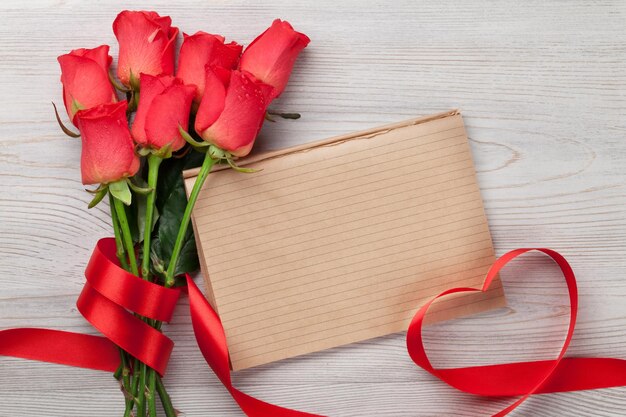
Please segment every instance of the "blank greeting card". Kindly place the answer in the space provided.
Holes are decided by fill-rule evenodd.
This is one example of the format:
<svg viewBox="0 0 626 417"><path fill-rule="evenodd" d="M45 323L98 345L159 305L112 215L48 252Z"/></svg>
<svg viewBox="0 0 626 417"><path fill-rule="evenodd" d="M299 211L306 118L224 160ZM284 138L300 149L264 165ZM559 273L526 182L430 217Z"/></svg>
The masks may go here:
<svg viewBox="0 0 626 417"><path fill-rule="evenodd" d="M217 168L210 174L192 215L208 298L222 320L228 343L232 366L236 370L405 330L420 304L448 287L480 285L495 256L461 114L455 111L360 132L245 159L238 164L261 171L250 174ZM445 320L505 305L502 287L498 281L488 292L446 299L433 307L430 321ZM185 172L187 190L192 187L196 172Z"/></svg>

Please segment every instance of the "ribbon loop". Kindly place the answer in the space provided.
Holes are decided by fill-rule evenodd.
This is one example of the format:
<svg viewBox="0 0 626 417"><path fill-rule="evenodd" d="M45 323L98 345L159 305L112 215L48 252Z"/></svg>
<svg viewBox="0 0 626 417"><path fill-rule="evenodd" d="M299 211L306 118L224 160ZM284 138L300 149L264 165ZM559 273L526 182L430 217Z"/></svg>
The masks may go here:
<svg viewBox="0 0 626 417"><path fill-rule="evenodd" d="M120 347L150 367L156 370L160 375L164 375L170 355L174 345L172 341L160 332L153 328L143 321L133 315L125 309L96 291L90 284L86 283L77 301L77 308L85 318L109 340L114 344Z"/></svg>
<svg viewBox="0 0 626 417"><path fill-rule="evenodd" d="M116 257L116 248L114 239L108 238L98 241L85 271L85 275L88 282L93 288L105 297L119 305L142 316L169 323L180 294L180 290L167 288L144 280L121 268Z"/></svg>

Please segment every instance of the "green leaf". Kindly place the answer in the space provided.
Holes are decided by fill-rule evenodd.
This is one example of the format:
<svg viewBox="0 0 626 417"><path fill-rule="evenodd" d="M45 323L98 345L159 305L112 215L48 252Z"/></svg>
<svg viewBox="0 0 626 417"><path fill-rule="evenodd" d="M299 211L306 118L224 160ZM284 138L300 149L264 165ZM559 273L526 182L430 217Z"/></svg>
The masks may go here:
<svg viewBox="0 0 626 417"><path fill-rule="evenodd" d="M137 235L135 238L135 242L142 242L144 237L147 200L147 195L143 194L137 194L134 203L131 207L133 207L134 216L136 219L136 225ZM148 185L143 178L136 176L134 178L135 183L140 187L145 189ZM159 216L159 210L155 207L153 218L151 231L153 231L158 220Z"/></svg>
<svg viewBox="0 0 626 417"><path fill-rule="evenodd" d="M122 84L116 80L111 71L108 71L108 74L109 80L114 87L121 92L126 93L130 92L130 89L126 87Z"/></svg>
<svg viewBox="0 0 626 417"><path fill-rule="evenodd" d="M154 230L151 247L152 267L156 270L160 269L159 265L168 265L187 202L182 174L183 170L190 169L201 165L204 155L197 152L191 152L181 159L172 158L164 160L161 165L157 188L156 207L160 214L158 222ZM192 228L189 228L185 237L176 270L176 275L197 270L199 265Z"/></svg>
<svg viewBox="0 0 626 417"><path fill-rule="evenodd" d="M130 206L125 206L125 209L133 242L138 244L140 237L144 236L139 234L138 219L138 212L137 208L138 204L138 199L134 198Z"/></svg>
<svg viewBox="0 0 626 417"><path fill-rule="evenodd" d="M160 242L157 236L153 236L151 242L151 251L150 255L151 259L150 267L152 275L161 278L163 281L165 277L165 269L166 267L162 258Z"/></svg>
<svg viewBox="0 0 626 417"><path fill-rule="evenodd" d="M130 72L129 81L130 87L131 87L133 91L139 92L140 90L140 82L139 78L137 78L131 68Z"/></svg>
<svg viewBox="0 0 626 417"><path fill-rule="evenodd" d="M159 223L158 236L160 241L163 259L169 261L173 247L174 247L180 224L183 216L187 201L181 178L181 180L177 187L173 188L167 200L163 206ZM189 228L185 236L185 240L189 238L191 228Z"/></svg>
<svg viewBox="0 0 626 417"><path fill-rule="evenodd" d="M127 182L131 189L136 193L137 193L141 195L146 195L152 192L153 189L149 187L147 183L141 179L141 180L145 185L146 186L140 185L138 185L132 182L132 180L128 179L127 178ZM136 177L139 178L141 177Z"/></svg>
<svg viewBox="0 0 626 417"><path fill-rule="evenodd" d="M157 186L157 195L156 199L157 207L162 213L164 204L169 198L174 188L183 186L182 171L201 166L205 154L191 151L182 158L172 158L162 161L159 173L159 180Z"/></svg>
<svg viewBox="0 0 626 417"><path fill-rule="evenodd" d="M195 271L199 269L199 261L198 257L196 244L195 239L192 232L190 238L186 240L181 250L175 270L175 276Z"/></svg>
<svg viewBox="0 0 626 417"><path fill-rule="evenodd" d="M90 203L89 202L88 208L90 209L92 208L102 201L103 198L107 195L108 191L107 187L100 187L95 193L94 197Z"/></svg>
<svg viewBox="0 0 626 417"><path fill-rule="evenodd" d="M207 147L211 145L207 142L203 141L196 141L188 132L184 130L180 124L179 123L178 128L180 134L186 142L195 148L198 148Z"/></svg>
<svg viewBox="0 0 626 417"><path fill-rule="evenodd" d="M85 109L84 108L79 102L74 99L72 99L71 106L71 113L74 114L81 110Z"/></svg>
<svg viewBox="0 0 626 417"><path fill-rule="evenodd" d="M262 171L260 170L262 169L258 169L241 167L237 165L230 158L226 158L227 162L229 166L233 169L238 172L245 173L254 173Z"/></svg>
<svg viewBox="0 0 626 417"><path fill-rule="evenodd" d="M113 197L121 201L128 206L131 204L132 199L132 195L126 180L120 180L109 184L109 189Z"/></svg>

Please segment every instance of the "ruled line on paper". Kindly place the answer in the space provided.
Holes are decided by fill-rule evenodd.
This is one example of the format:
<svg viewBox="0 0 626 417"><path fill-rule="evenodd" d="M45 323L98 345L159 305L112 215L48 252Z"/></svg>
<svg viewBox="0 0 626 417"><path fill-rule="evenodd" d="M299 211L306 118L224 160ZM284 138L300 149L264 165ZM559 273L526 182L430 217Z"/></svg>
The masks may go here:
<svg viewBox="0 0 626 417"><path fill-rule="evenodd" d="M404 316L414 312L418 309L414 305L429 300L427 299L414 299L399 303L391 304L390 307L403 306L401 310L386 314L375 314L373 319L362 312L355 313L344 317L358 317L360 320L344 322L337 327L337 320L329 320L325 322L316 322L316 325L323 325L332 322L331 331L339 332L343 335L349 335L351 331L340 331L340 329L347 328L353 328L355 332L362 329L366 329L370 326L357 327L360 324L364 325L370 323L374 320L380 321L380 319L391 316ZM274 339L269 342L263 341L263 345L258 344L250 346L240 350L236 349L242 345L235 343L229 347L231 353L235 355L241 353L261 347L265 347L275 344L280 344L293 338L297 338L302 344L309 343L314 343L329 338L333 337L333 334L323 337L310 337L315 335L322 334L311 326L310 331L296 336L291 336L286 332L274 333L269 335L271 337L278 334L285 337L281 339ZM494 287L482 293L472 295L490 295L490 293L499 293L500 287ZM399 319L395 318L388 321L384 321L380 326L397 322L403 322L407 320L406 318ZM446 304L459 303L454 299L450 298L439 301L442 304ZM456 305L439 310L439 312L460 307ZM367 310L367 313L373 313L384 308ZM251 341L259 341L260 339L251 339Z"/></svg>
<svg viewBox="0 0 626 417"><path fill-rule="evenodd" d="M403 330L420 303L451 285L480 286L489 266L495 258L464 127L459 114L413 124L310 148L252 163L250 167L264 169L259 173L246 175L227 170L213 172L201 194L194 213L194 222L216 305L227 337L233 368L240 369L295 355ZM502 286L497 282L487 293L446 299L433 305L433 318L446 319L503 305Z"/></svg>
<svg viewBox="0 0 626 417"><path fill-rule="evenodd" d="M289 290L294 289L293 295L286 295L285 298L297 299L298 301L307 302L316 300L318 297L307 293L312 293L317 294L324 290L338 290L331 295L344 294L348 294L352 291L363 289L365 287L371 286L370 281L390 285L400 282L410 281L414 285L433 278L440 278L439 282L449 283L453 277L452 273L448 272L448 268L452 268L463 265L468 266L468 260L455 264L449 265L447 264L443 269L439 263L444 258L439 258L438 260L424 264L435 264L431 267L419 270L415 273L415 267L407 267L387 270L383 267L373 271L370 275L361 275L360 271L367 271L367 269L361 270L354 273L352 279L338 283L324 284L336 277L347 276L350 274L342 274L330 276L322 281L323 285L316 288L317 281L311 282L302 291L311 298L297 298L303 294L295 291L296 287L287 288ZM484 254L490 249L485 245L476 250L458 255L460 257L478 252L483 254L482 258L477 258L476 262L481 261L480 267L484 267L492 257ZM252 304L247 304L239 309L229 309L229 319L233 321L244 317L234 314L240 311L244 311L258 305ZM271 308L264 309L263 313L270 312L275 309L283 308L286 305L279 303L274 303ZM384 269L386 273L384 281L377 280L383 273ZM402 275L394 276L393 273L399 273L402 271L409 271ZM400 284L389 288L394 288L405 285ZM294 301L287 305L294 305L298 303ZM436 283L429 287L424 286L424 288L433 288ZM479 266L473 266L468 269L474 269ZM420 278L421 275L429 277L427 278ZM436 273L439 271L447 271L440 273ZM268 298L271 299L271 292ZM477 271L477 276L481 271ZM361 284L369 283L365 285Z"/></svg>
<svg viewBox="0 0 626 417"><path fill-rule="evenodd" d="M459 178L449 179L425 186L419 187L415 187L413 191L422 190L426 188L432 188L433 184L439 186L439 188L430 193L422 193L421 198L452 189L457 189L470 186L472 191L478 191L474 186L473 182L460 174ZM250 223L263 220L275 216L275 214L267 216L256 216L247 221L243 221L234 225L230 228L226 226L216 227L214 225L200 224L199 227L216 231L224 230L232 232L234 228L238 231L250 230ZM362 205L363 201L369 201L367 193L359 193L351 194L334 201L340 201L346 198L350 203L341 205L338 209L345 209L352 206L358 205ZM409 187L413 184L413 180L404 184L399 190L389 189L393 187L380 187L368 192L377 192L379 197L387 198L402 194L405 188ZM317 214L327 211L325 205L329 201L323 200L317 203L306 206L308 207L281 211L277 216L283 216L295 212L299 213L313 207L322 207L323 210L308 214L310 215ZM303 216L289 216L289 220L296 220ZM285 203L274 206L273 209L284 206L291 203ZM246 212L247 217L255 213L255 211L250 211ZM214 237L220 237L225 236L215 233ZM451 188L446 188L446 184L452 184ZM354 197L360 197L365 195L364 199L357 199ZM263 223L267 226L273 226L274 224ZM329 195L332 193L328 193L324 195ZM369 206L373 208L377 206ZM281 223L277 221L275 224Z"/></svg>
<svg viewBox="0 0 626 417"><path fill-rule="evenodd" d="M333 162L328 166L346 165L341 162L341 158L350 158L350 163L359 162L372 156L368 156L358 159L354 159L355 154L371 152L373 150L386 147L386 144L379 145L358 151L349 155L338 155L325 159L325 162ZM309 171L299 172L298 176L320 171L319 160L312 162L306 162L299 164L296 169L301 170L302 167L314 165L314 169ZM272 175L276 175L281 179L284 177L280 174L287 170L293 171L294 167L279 169L269 172L260 172L256 179L258 179ZM422 138L433 135L440 135L441 133L462 129L461 127L455 127L439 132L429 133L418 137L405 139L404 142L411 140ZM433 141L420 143L421 146L453 139L458 138L459 134L455 134L445 137L440 137ZM215 186L215 189L232 185L232 184L247 181L244 179L240 179L233 181L219 184ZM408 149L406 148L395 148L386 152L375 154L379 156L400 151ZM199 196L198 202L209 197ZM244 191L247 187L237 188ZM216 193L217 196L222 195Z"/></svg>
<svg viewBox="0 0 626 417"><path fill-rule="evenodd" d="M480 299L466 302L462 305L458 305L438 310L428 315L435 314L457 310L466 307L476 307L490 302L491 300L484 297L490 295L496 297L500 294L501 287L495 287L486 293L476 293L464 297L467 298L471 297ZM352 334L376 329L377 328L385 328L386 326L398 324L402 327L406 327L410 320L406 319L386 322L371 328L364 328L349 332L344 332L343 335L348 336L352 335ZM273 353L287 349L292 349L299 346L305 346L310 344L310 342L304 342L300 343L296 343L286 348L282 348L252 355L250 356L242 356L237 359L238 362L244 362L252 358ZM335 339L334 335L329 337L317 340L314 342L321 342ZM410 309L405 312L413 313L418 309ZM445 303L447 300L441 300L436 303ZM383 331L379 336L390 333ZM361 337L357 339L364 340L367 338ZM436 309L435 305L433 305L432 310Z"/></svg>
<svg viewBox="0 0 626 417"><path fill-rule="evenodd" d="M439 208L438 206L447 202L454 201L447 206L449 207L458 207L470 203L481 209L482 209L482 204L474 198L469 198L467 194L475 194L479 192L473 188L469 191L460 190L457 196L431 200L423 203L422 199L414 196L401 200L381 199L383 203L370 206L367 210L350 210L345 213L339 210L334 210L332 214L325 217L327 219L335 219L342 216L349 217L349 221L344 222L344 224L352 223L367 219L379 217L386 214L408 210L413 210L420 208L426 211ZM271 228L273 239L264 241L264 245L278 241L282 241L284 239L279 232L287 232L290 239L310 232L292 233L293 229L288 227L287 222L278 220L271 223L265 223L265 226ZM240 250L239 244L235 242L234 243L221 245L218 249L223 249L231 246L235 248L228 251L213 250L212 256L223 256ZM383 208L391 207L390 211L385 211L379 212L362 217L356 215L382 208ZM303 226L316 225L317 221L314 220L309 222L299 222L298 227L300 230ZM318 232L333 227L332 225L314 229ZM403 208L399 211L392 208L398 204L403 204ZM409 205L408 203L418 199L420 204ZM343 211L354 204L340 206ZM303 216L298 216L297 219L304 217L309 218L311 217L310 213ZM252 243L250 238L246 238L247 243ZM414 216L413 211L406 217ZM463 187L455 187L456 190ZM220 235L214 235L216 239ZM296 218L291 218L292 222ZM281 229L280 226L286 226ZM461 201L455 201L457 199Z"/></svg>
<svg viewBox="0 0 626 417"><path fill-rule="evenodd" d="M353 241L352 237L348 237L336 242L329 242L325 239L323 243L316 246L307 246L306 248L290 252L283 252L273 257L270 256L264 257L263 261L273 263L272 261L278 258L286 258L299 253L312 251L316 249L327 247L331 244L341 243L347 241ZM217 271L222 273L233 270L237 273L240 269L250 265L258 268L258 263L251 262L245 264L243 263L235 267ZM438 227L434 227L419 229L419 233L427 230L438 229L445 226L450 226L458 223L457 220L445 223L439 224ZM309 257L296 257L296 259L289 262L300 262L305 261L310 258L325 254L330 254L335 251L330 250L321 254L316 254ZM415 236L415 231L407 231L385 239L397 239L406 236ZM343 246L341 250L351 249L355 249L371 243L369 242L355 244L351 246ZM413 242L418 240L422 240L426 237L431 237L431 235L415 237L414 239L391 245L392 246ZM382 233L379 231L368 231L370 232L360 234L354 237L365 237ZM464 230L476 224L466 224L458 230ZM401 229L403 227L390 227L384 231L391 231ZM244 257L230 259L231 263L236 263L239 259L243 259ZM276 248L276 250L292 247L295 245ZM301 246L309 241L302 241L297 243ZM482 218L482 214L473 217L475 218ZM336 236L341 234L335 234L330 236ZM323 235L327 238L329 235ZM470 218L462 220L470 220Z"/></svg>
<svg viewBox="0 0 626 417"><path fill-rule="evenodd" d="M389 245L385 245L384 249L373 248L373 249L330 259L323 259L318 262L287 270L281 270L281 274L287 274L292 277L292 273L296 271L309 269L326 263L341 261L347 259L354 258L361 255L372 254L385 255L384 251L407 243L418 242L424 237L416 237L413 239ZM270 282L263 282L261 286L250 286L249 284L264 278L276 276L271 273L259 278L246 280L240 278L241 282L246 286L248 290L256 289L260 287L272 283ZM403 254L413 252L417 249L430 247L433 244L431 243L425 245L412 247L402 250L394 251L395 254ZM484 230L464 237L482 236L484 240L491 240ZM215 287L215 289L220 291L226 297L233 294L224 290L227 288L231 288L233 285L225 287ZM451 238L435 243L443 244L455 241L457 238ZM346 266L342 264L326 270L318 270L318 272L324 272ZM484 227L484 225L477 223L477 224L465 226L463 229L479 226ZM427 256L437 252L437 251L425 252L421 255ZM257 272L265 271L276 266L273 265L268 268L258 269ZM296 260L288 263L297 263L300 261ZM279 283L285 279L279 277ZM216 280L216 284L225 280ZM327 252L321 256L330 254L332 252ZM405 235L414 235L409 232ZM359 262L352 262L352 265ZM467 246L466 242L463 246ZM311 259L311 257L305 259Z"/></svg>
<svg viewBox="0 0 626 417"><path fill-rule="evenodd" d="M217 283L225 282L229 285L216 286L224 293L222 300L226 304L226 298L239 293L241 291L228 291L227 293L225 289L240 286L245 283L246 290L257 289L257 286L253 287L249 286L252 281L236 276L231 279L223 279L219 281L214 281ZM281 271L284 273L292 273L301 269L304 269L319 265L319 264L312 264L314 265L309 265L305 268L297 268ZM283 279L279 278L269 281L262 282L262 286L265 287L273 283L278 282L282 283ZM263 279L274 277L273 273L255 278L257 282ZM338 267L343 267L355 264L353 263L350 264L334 265L332 269L338 269ZM412 247L400 252L402 253L415 250L417 247ZM317 273L327 272L329 270L320 269L316 269ZM450 224L456 223L468 220L468 218L453 222L448 223ZM440 251L439 249L438 251L428 252L427 255L432 255ZM337 258L333 260L342 260L348 258L349 257ZM379 263L379 265L386 265L389 263ZM470 227L476 225L466 225L464 227ZM460 246L465 247L467 243L464 243ZM475 218L479 218L483 216L472 216ZM420 238L417 238L413 241L420 240ZM320 264L325 262L327 261L322 261ZM429 246L428 244L423 247ZM392 264L397 262L391 262ZM233 278L239 278L236 280Z"/></svg>
<svg viewBox="0 0 626 417"><path fill-rule="evenodd" d="M472 168L471 159L468 158L454 163L457 169L437 173L437 169L430 168L417 170L410 173L414 175L420 172L429 172L431 175L420 177L415 176L405 183L400 184L396 184L390 189L383 183L390 180L398 177L393 175L389 178L381 178L363 185L361 188L366 188L367 192L377 192L385 190L387 193L396 191L395 188L398 188L398 192L408 189L416 191L414 188L407 188L416 183L454 173L462 172L460 176L452 179L464 178L463 171ZM308 193L301 198L290 200L281 204L273 204L270 206L274 209L290 204L295 204L309 199L312 195ZM254 204L255 210L246 211L246 215L265 210L265 207L259 205L269 200L251 202L246 199L249 208ZM342 196L342 200L360 196L364 191L360 191ZM333 194L335 190L325 190L326 192L316 195L317 198ZM373 189L368 189L365 187L374 184L380 184L384 184ZM211 210L214 215L221 214L227 210ZM325 203L325 199L312 206L313 207L318 206ZM353 181L357 180L362 181L362 178L357 177L348 179ZM201 225L205 225L209 224L213 226L214 222L202 222ZM466 163L468 165L459 167L459 162ZM440 184L448 181L451 179L446 179L435 184ZM446 164L441 164L438 168L445 168ZM256 186L259 187L264 184L262 182ZM420 190L428 186L419 187ZM309 193L314 190L307 190ZM463 155L460 151L458 155ZM397 170L397 167L392 168ZM457 155L451 155L452 157Z"/></svg>
<svg viewBox="0 0 626 417"><path fill-rule="evenodd" d="M477 267L462 271L458 271L453 280L442 281L432 285L421 286L419 290L433 290L442 291L454 285L461 283L467 284L468 281L476 277L478 282L482 276L475 273L463 274L479 269L481 273L489 262L485 262ZM259 324L267 320L256 315L254 317L248 316L237 317L246 323L239 325L228 334L234 336L240 336L242 335L273 328L274 326L259 327ZM342 298L341 302L331 301L315 304L315 308L318 309L333 305L333 307L344 305L346 301L353 301L364 296L357 295L355 296ZM378 302L386 301L390 299L398 300L398 296L394 291L411 285L415 286L416 282L411 282L389 287L384 291L394 290L393 294L385 297L379 298ZM292 313L298 313L307 312L307 318L317 317L327 314L326 309L320 313L311 314L312 307L303 308L299 306ZM281 318L275 323L279 323L283 326L291 323L298 323L300 320L281 320L289 316L289 314L275 314L273 318ZM347 307L335 308L332 310L336 312L346 308L351 308L349 303ZM441 275L430 276L431 280L444 277ZM295 303L290 305L278 307L277 310L286 307L292 307ZM243 331L238 331L249 327L255 327L251 330ZM401 278L409 278L412 276L406 275ZM307 305L311 302L316 300L307 300ZM392 306L397 304L385 304L385 306ZM414 299L410 297L409 302L414 302ZM372 310L368 304L368 311Z"/></svg>
<svg viewBox="0 0 626 417"><path fill-rule="evenodd" d="M275 191L280 191L280 195L291 204L310 199L314 195L318 197L334 193L339 189L343 190L354 189L354 187L366 188L372 184L384 184L376 188L371 191L379 191L386 188L384 182L395 179L401 174L412 181L407 184L395 184L404 187L415 182L438 177L467 169L472 172L473 165L471 159L466 152L461 151L442 156L442 158L435 158L425 161L421 161L417 159L403 159L401 163L384 162L388 169L380 169L368 175L368 177L377 177L364 184L362 172L358 172L353 176L343 175L341 180L331 181L333 177L324 177L321 186L306 188L303 183L294 183L273 189L266 189L265 193L250 195L237 189L237 202L241 203L243 199L249 206L256 208L252 212L264 210L268 205L268 201L273 209L282 205L275 206ZM231 201L218 200L215 204L222 210L211 209L213 214L219 214L224 212L230 207L227 203ZM267 183L254 180L256 188L263 189ZM436 166L421 168L426 162L431 163ZM449 171L445 167L453 165L457 168ZM367 169L373 169L376 164L368 164ZM304 194L301 198L295 199L293 195ZM263 196L263 199L251 199L257 195ZM423 177L416 174L423 172L429 174ZM447 165L438 159L451 161ZM290 188L296 188L293 192L286 192ZM325 192L315 193L315 191L320 189ZM202 208L207 210L210 205ZM416 166L421 167L415 170ZM328 183L333 184L328 187Z"/></svg>
<svg viewBox="0 0 626 417"><path fill-rule="evenodd" d="M379 171L380 172L396 170L403 168L418 161L426 163L438 162L442 159L449 159L454 156L459 155L467 155L462 150L458 152L450 152L450 148L458 148L466 145L458 140L464 138L461 136L455 136L447 139L456 139L456 141L450 145L435 148L429 151L424 151L417 147L410 153L396 151L384 154L388 157L383 159L381 154L374 154L363 159L368 161L374 157L378 162L368 162L368 168L381 167L388 165L390 161L394 161L394 165ZM254 197L258 195L265 196L273 191L292 186L302 188L303 185L318 180L320 176L327 180L337 176L347 177L349 173L355 176L349 176L348 179L359 179L361 167L358 166L352 169L345 169L345 166L339 166L336 164L331 165L323 172L319 166L314 172L318 177L311 177L311 173L301 181L292 181L297 177L301 177L300 173L289 176L279 181L270 182L274 184L279 184L279 186L274 188L267 188L260 192L255 192L245 191L245 189L256 188L256 183L238 190L240 192L245 194L246 198ZM210 204L202 206L206 207L220 206L225 203L233 200L230 199L218 199L223 195L230 195L226 192L224 193L215 195ZM431 157L427 156L432 153L439 154L439 156ZM340 183L347 181L345 178L337 182ZM330 161L335 158L329 158L326 162ZM265 184L271 183L269 182L261 182ZM423 169L420 171L427 171L427 169ZM316 187L306 189L311 190ZM237 199L240 197L235 197L232 199ZM214 201L217 197L218 201ZM284 182L287 184L280 184Z"/></svg>
<svg viewBox="0 0 626 417"><path fill-rule="evenodd" d="M457 286L461 284L472 286L480 285L484 276L475 274L461 278L457 277L453 280L437 286L428 284L420 286L416 283L412 283L413 289L400 291L399 288L390 288L383 290L376 288L376 298L372 300L372 293L366 293L340 300L332 304L307 306L281 316L264 318L273 325L267 326L277 330L273 332L268 331L257 337L248 336L245 341L241 341L242 333L232 332L227 332L227 336L232 341L231 348L236 350L238 346L256 342L262 344L273 343L275 334L283 335L285 340L293 337L299 338L312 333L319 334L329 331L323 323L332 322L336 325L343 323L354 315L378 317L378 314L373 314L379 310L387 310L401 304L407 304L407 308L417 308L416 300L420 300L424 297L416 298L415 291L431 290L435 293L442 291L450 286ZM286 326L298 322L298 326ZM256 328L262 327L257 323ZM297 318L298 313L302 316Z"/></svg>
<svg viewBox="0 0 626 417"><path fill-rule="evenodd" d="M315 289L315 294L319 294L323 290L337 289L337 287L347 287L348 289L343 289L333 292L333 295L349 292L351 290L358 290L369 285L361 286L351 285L357 281L360 283L369 279L375 279L381 275L383 271L379 271L369 275L359 275L354 279L317 288L311 285L293 286L283 290L283 298L281 301L285 299L300 297L303 293L307 294ZM239 311L244 311L252 307L256 307L260 304L269 302L263 299L263 295L272 294L272 292L262 294L255 294L255 300L256 304L249 303L240 308L230 312L230 319L233 321L242 317L232 314ZM411 279L411 283L419 282L417 276L413 273L409 273L395 278L386 280L385 283L389 283L405 279ZM477 259L482 260L487 260L482 264L472 269L483 268L491 262L492 258L491 254ZM409 269L414 271L415 267L412 265L406 267L387 270L384 271L389 274ZM271 308L264 307L263 311L266 312L287 306L295 305L299 302L293 302L286 305L280 304ZM420 270L419 273L424 274L438 270L442 270L441 265L437 265L431 269ZM478 252L485 252L487 248L476 249L469 252L458 254L457 257ZM326 277L322 280L313 283L326 281L350 274L347 273ZM446 265L446 268L462 265L467 265L467 260ZM447 272L430 278L444 278L451 275L454 272ZM324 296L309 298L299 298L298 301L310 301L326 297ZM286 290L295 289L302 288L302 291L298 292L294 291L293 295L285 295ZM361 272L371 270L370 268L354 271ZM441 259L434 261L430 261L423 264L435 263ZM437 285L432 286L423 288L433 288Z"/></svg>

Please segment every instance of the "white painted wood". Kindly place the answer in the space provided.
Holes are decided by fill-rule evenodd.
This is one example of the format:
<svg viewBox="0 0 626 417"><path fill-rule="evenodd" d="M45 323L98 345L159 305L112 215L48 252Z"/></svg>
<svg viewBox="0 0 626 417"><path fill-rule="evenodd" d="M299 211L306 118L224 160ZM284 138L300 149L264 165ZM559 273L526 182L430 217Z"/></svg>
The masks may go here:
<svg viewBox="0 0 626 417"><path fill-rule="evenodd" d="M259 147L276 148L458 107L464 112L488 217L498 255L517 247L540 245L560 250L573 264L580 284L580 317L570 354L626 357L626 4L621 1L414 1L279 1L155 1L150 7L172 18L183 31L205 30L247 43L276 17L286 18L313 40L297 65L288 89L275 106L278 110L303 112L303 119L266 125ZM94 333L73 306L83 282L83 268L96 239L111 234L105 204L87 212L88 194L82 191L79 174L79 143L61 135L54 121L50 101L62 102L56 56L74 48L109 43L115 56L117 48L110 26L119 9L140 6L138 2L30 1L5 0L0 5L0 327L40 326ZM336 417L386 416L487 415L511 400L492 402L456 392L415 367L405 353L404 335L400 334L240 372L234 377L238 386L269 401ZM547 357L556 354L563 335L567 312L565 288L546 260L533 255L528 262L516 263L503 274L510 306L505 309L428 329L428 342L435 362L451 366ZM122 397L110 375L97 372L0 357L0 416L121 416ZM184 300L166 331L177 343L166 381L177 407L188 416L241 416L238 410L206 366L196 348ZM530 400L513 415L564 416L625 416L626 387L593 391L539 396Z"/></svg>

